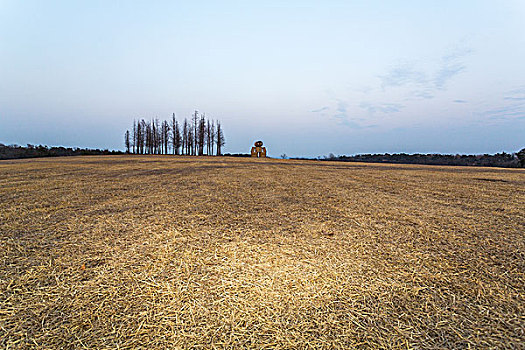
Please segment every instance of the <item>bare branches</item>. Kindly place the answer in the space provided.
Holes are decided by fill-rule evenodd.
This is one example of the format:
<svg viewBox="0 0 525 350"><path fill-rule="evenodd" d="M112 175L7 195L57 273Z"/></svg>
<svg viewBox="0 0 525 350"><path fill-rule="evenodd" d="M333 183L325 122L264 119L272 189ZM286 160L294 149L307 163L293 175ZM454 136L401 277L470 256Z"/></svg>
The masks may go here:
<svg viewBox="0 0 525 350"><path fill-rule="evenodd" d="M170 122L166 120L160 121L156 118L149 121L142 119L133 122L133 127L132 136L128 130L125 135L125 144L127 153L142 154L168 154L170 149L173 155L215 155L221 155L225 142L223 130L219 121L215 122L206 118L205 114L199 114L196 110L189 120L185 117L181 128L174 112Z"/></svg>

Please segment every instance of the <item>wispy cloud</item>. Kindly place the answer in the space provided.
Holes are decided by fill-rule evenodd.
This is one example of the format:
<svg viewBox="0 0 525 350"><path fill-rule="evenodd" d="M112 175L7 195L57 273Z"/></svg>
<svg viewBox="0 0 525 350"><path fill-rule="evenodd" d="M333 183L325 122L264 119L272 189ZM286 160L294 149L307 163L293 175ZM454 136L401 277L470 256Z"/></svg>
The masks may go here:
<svg viewBox="0 0 525 350"><path fill-rule="evenodd" d="M454 77L465 70L467 68L463 64L455 63L456 64L444 65L436 72L433 81L434 86L438 89L444 89L446 84Z"/></svg>
<svg viewBox="0 0 525 350"><path fill-rule="evenodd" d="M336 113L332 116L337 119L348 120L349 118L347 108L348 110L348 103L339 99L337 100Z"/></svg>
<svg viewBox="0 0 525 350"><path fill-rule="evenodd" d="M337 106L336 111L341 113L345 113L347 112L348 104L347 102L340 100L337 101Z"/></svg>
<svg viewBox="0 0 525 350"><path fill-rule="evenodd" d="M434 98L434 93L433 95L432 91L426 90L415 90L417 91L412 91L411 94L413 96L420 99L430 99Z"/></svg>
<svg viewBox="0 0 525 350"><path fill-rule="evenodd" d="M477 114L482 117L486 120L521 120L525 119L525 85L517 88L510 90L504 93L502 97L501 105L494 108L483 111Z"/></svg>
<svg viewBox="0 0 525 350"><path fill-rule="evenodd" d="M521 86L516 88L515 88L507 92L508 94L515 95L525 95L525 86Z"/></svg>
<svg viewBox="0 0 525 350"><path fill-rule="evenodd" d="M508 91L505 95L504 100L511 101L525 101L525 86L524 86Z"/></svg>
<svg viewBox="0 0 525 350"><path fill-rule="evenodd" d="M352 120L346 119L341 119L340 122L340 124L348 127L354 129L361 129L366 128L357 122Z"/></svg>
<svg viewBox="0 0 525 350"><path fill-rule="evenodd" d="M381 103L375 104L367 102L361 102L359 106L361 108L367 110L370 114L383 113L387 114L400 112L403 107L404 109L404 105L393 103Z"/></svg>
<svg viewBox="0 0 525 350"><path fill-rule="evenodd" d="M382 83L381 85L383 89L387 87L395 87L402 86L410 84L424 84L427 82L426 73L416 70L413 64L405 63L400 65L392 67L385 75L379 76Z"/></svg>
<svg viewBox="0 0 525 350"><path fill-rule="evenodd" d="M442 61L446 63L451 62L453 62L470 54L474 51L473 49L467 46L459 44L455 47L451 49L445 54L442 57Z"/></svg>
<svg viewBox="0 0 525 350"><path fill-rule="evenodd" d="M399 101L408 101L416 99L431 99L447 88L448 84L457 76L467 70L464 58L471 53L471 49L463 45L448 51L429 62L417 61L407 61L393 65L383 74L378 76L381 85L374 88L368 87L356 91L367 94L371 91L381 89L384 96L390 89L395 90L395 98ZM347 102L338 98L332 90L326 90L327 94L334 103L311 111L329 116L342 124L355 128L363 128L367 121L376 120L384 115L399 113L407 106L399 103L385 102L374 102L364 101L350 108ZM453 103L467 103L467 101L457 99ZM398 97L405 91L404 100ZM353 115L349 114L349 110L353 110ZM363 115L367 119L362 119Z"/></svg>
<svg viewBox="0 0 525 350"><path fill-rule="evenodd" d="M516 103L518 104L513 104L492 109L482 112L481 115L488 118L488 119L495 120L522 119L525 117L525 103Z"/></svg>
<svg viewBox="0 0 525 350"><path fill-rule="evenodd" d="M351 115L349 110L350 108L349 102L336 98L335 97L336 105L334 109L335 113L331 115L334 120L336 120L339 125L345 126L352 129L359 129L372 128L377 126L375 125L371 125L366 123L367 119L354 116ZM332 108L328 108L325 110L329 110Z"/></svg>
<svg viewBox="0 0 525 350"><path fill-rule="evenodd" d="M319 113L329 110L330 108L329 106L325 106L318 109L312 110L310 111L313 113Z"/></svg>
<svg viewBox="0 0 525 350"><path fill-rule="evenodd" d="M466 56L472 53L471 49L467 47L459 47L449 51L440 58L437 63L437 68L431 69L424 69L418 68L417 62L406 62L392 66L385 74L379 76L381 83L381 88L383 89L408 86L413 88L411 95L418 98L425 99L433 98L436 91L445 90L450 81L455 77L467 70L467 67L464 61Z"/></svg>
<svg viewBox="0 0 525 350"><path fill-rule="evenodd" d="M466 70L466 66L464 62L464 57L472 53L474 51L467 47L457 47L449 52L442 56L440 66L438 70L435 74L432 82L437 89L444 89L446 84L454 77Z"/></svg>

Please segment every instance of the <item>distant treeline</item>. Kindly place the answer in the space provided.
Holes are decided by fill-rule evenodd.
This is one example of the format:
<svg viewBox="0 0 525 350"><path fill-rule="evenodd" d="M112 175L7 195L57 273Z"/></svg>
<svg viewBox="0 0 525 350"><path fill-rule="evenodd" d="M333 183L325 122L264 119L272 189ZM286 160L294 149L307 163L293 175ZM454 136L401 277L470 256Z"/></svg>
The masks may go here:
<svg viewBox="0 0 525 350"><path fill-rule="evenodd" d="M112 151L105 149L104 150L98 149L89 149L57 147L51 147L40 145L37 146L29 144L26 147L17 145L5 145L0 142L0 159L14 159L23 158L46 157L71 156L90 155L112 155L123 154L123 151Z"/></svg>
<svg viewBox="0 0 525 350"><path fill-rule="evenodd" d="M525 167L525 148L515 153L506 153L504 152L491 155L489 154L478 155L424 154L407 154L403 153L397 154L362 154L351 156L342 155L336 156L332 154L317 159L323 160L352 162L390 163L407 164L447 165L464 166L478 166L501 167L507 167L514 168Z"/></svg>
<svg viewBox="0 0 525 350"><path fill-rule="evenodd" d="M142 119L138 121L134 120L132 131L126 130L124 137L124 142L127 153L142 154L161 154L188 155L221 155L222 149L225 144L225 138L222 127L220 122L207 119L204 114L199 114L196 110L190 120L185 118L181 126L173 113L171 121L160 121L156 119L149 121Z"/></svg>

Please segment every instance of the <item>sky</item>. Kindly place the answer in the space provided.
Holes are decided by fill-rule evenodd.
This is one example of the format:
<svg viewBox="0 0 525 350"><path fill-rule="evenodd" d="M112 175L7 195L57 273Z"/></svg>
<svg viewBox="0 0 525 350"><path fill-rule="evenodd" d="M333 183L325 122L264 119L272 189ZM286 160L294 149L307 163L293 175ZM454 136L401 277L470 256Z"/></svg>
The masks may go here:
<svg viewBox="0 0 525 350"><path fill-rule="evenodd" d="M390 153L479 153L514 152L525 147L525 0L424 0L224 1L108 1L0 0L0 142L6 144L39 144L118 149L123 149L124 131L132 127L133 119L170 118L174 112L180 121L197 110L209 118L221 120L226 139L225 153L248 153L255 140L263 140L271 157L280 155L314 157L327 154Z"/></svg>

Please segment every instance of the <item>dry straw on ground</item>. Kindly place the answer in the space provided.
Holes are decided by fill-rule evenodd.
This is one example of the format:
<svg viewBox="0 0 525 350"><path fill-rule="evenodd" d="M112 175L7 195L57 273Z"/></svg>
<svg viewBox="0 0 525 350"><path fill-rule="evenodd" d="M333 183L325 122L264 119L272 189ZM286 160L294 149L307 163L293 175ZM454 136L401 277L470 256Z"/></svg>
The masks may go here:
<svg viewBox="0 0 525 350"><path fill-rule="evenodd" d="M292 348L405 348L522 348L525 341L525 282L524 278L525 176L524 170L359 164L223 158L108 156L9 161L0 162L0 348Z"/></svg>

